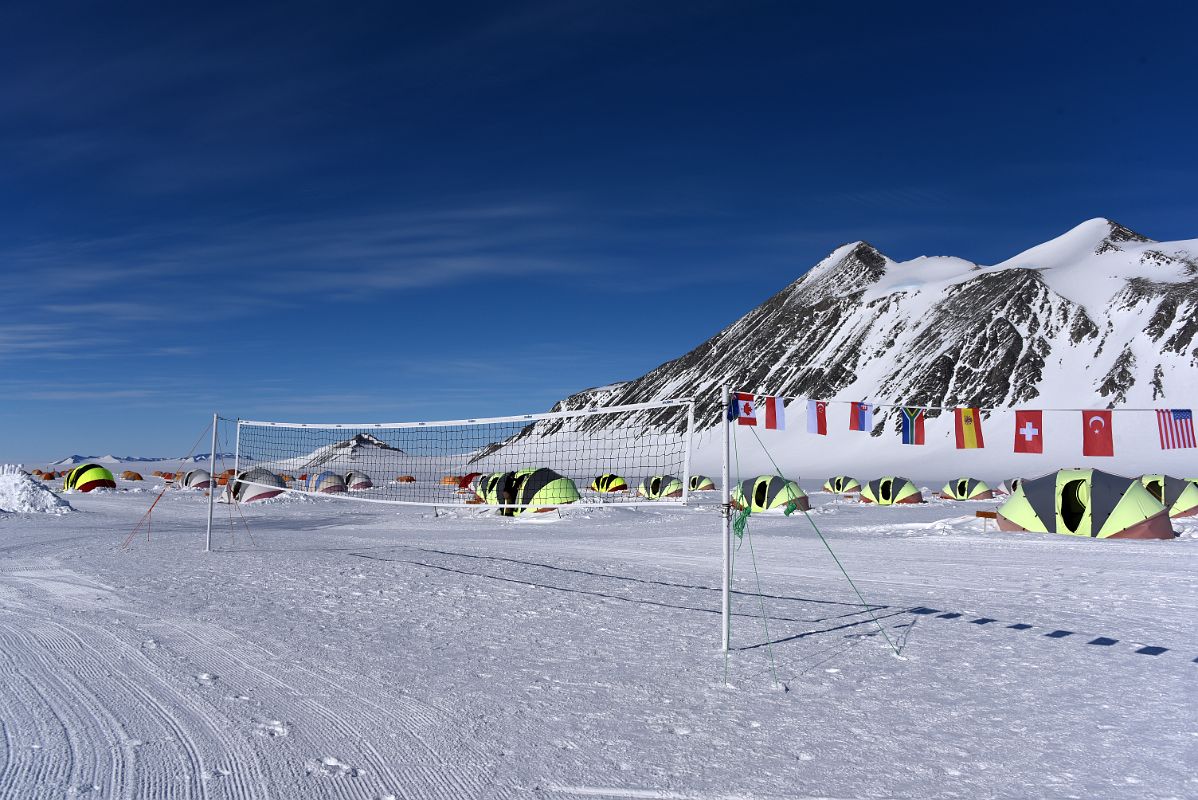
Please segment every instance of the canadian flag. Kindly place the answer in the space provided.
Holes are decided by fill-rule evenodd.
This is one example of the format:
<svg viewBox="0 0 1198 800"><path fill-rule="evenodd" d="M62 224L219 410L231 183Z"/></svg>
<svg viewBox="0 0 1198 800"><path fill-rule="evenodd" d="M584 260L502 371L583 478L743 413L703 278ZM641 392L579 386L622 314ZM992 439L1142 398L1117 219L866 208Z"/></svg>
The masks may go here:
<svg viewBox="0 0 1198 800"><path fill-rule="evenodd" d="M784 398L780 396L766 396L762 398L762 403L765 413L764 421L766 429L785 430L785 409Z"/></svg>
<svg viewBox="0 0 1198 800"><path fill-rule="evenodd" d="M737 392L735 399L737 410L737 420L738 424L755 426L757 424L755 400L754 395L750 393Z"/></svg>
<svg viewBox="0 0 1198 800"><path fill-rule="evenodd" d="M1088 410L1082 412L1083 430L1083 456L1089 456L1110 457L1114 455L1112 423L1110 410Z"/></svg>
<svg viewBox="0 0 1198 800"><path fill-rule="evenodd" d="M1043 454L1043 412L1038 410L1021 411L1017 410L1015 424L1014 453L1020 453Z"/></svg>

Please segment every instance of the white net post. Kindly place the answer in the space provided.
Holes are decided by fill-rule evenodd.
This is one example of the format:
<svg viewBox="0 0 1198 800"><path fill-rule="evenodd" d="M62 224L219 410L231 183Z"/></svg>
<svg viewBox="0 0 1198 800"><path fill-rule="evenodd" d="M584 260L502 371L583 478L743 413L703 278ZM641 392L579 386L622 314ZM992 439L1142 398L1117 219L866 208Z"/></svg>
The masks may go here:
<svg viewBox="0 0 1198 800"><path fill-rule="evenodd" d="M721 490L723 494L721 510L722 526L722 544L721 619L722 623L721 642L721 650L727 653L730 649L731 595L732 521L730 466L730 442L731 428L728 411L730 407L730 390L725 386L722 390L722 410L720 416L723 436L722 447L722 479Z"/></svg>
<svg viewBox="0 0 1198 800"><path fill-rule="evenodd" d="M216 468L217 460L217 446L218 414L214 411L212 423L212 432L210 456L210 470L206 536L204 552L211 552L212 529L215 497L218 483L218 478Z"/></svg>
<svg viewBox="0 0 1198 800"><path fill-rule="evenodd" d="M689 496L691 434L693 429L693 400L669 400L660 402L516 416L429 422L317 424L238 420L236 457L237 485L319 494L343 499L437 507L471 506L517 512L530 508L547 509L573 504L612 504L685 503Z"/></svg>

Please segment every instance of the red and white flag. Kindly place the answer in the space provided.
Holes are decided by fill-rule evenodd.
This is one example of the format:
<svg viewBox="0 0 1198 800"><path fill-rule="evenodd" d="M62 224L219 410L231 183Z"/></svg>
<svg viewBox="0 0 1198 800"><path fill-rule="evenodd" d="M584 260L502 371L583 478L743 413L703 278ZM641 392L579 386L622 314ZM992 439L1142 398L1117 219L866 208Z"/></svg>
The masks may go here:
<svg viewBox="0 0 1198 800"><path fill-rule="evenodd" d="M786 426L785 423L785 410L784 397L780 396L762 396L761 403L764 409L764 427L767 429L784 430Z"/></svg>
<svg viewBox="0 0 1198 800"><path fill-rule="evenodd" d="M757 425L755 398L753 394L749 393L737 392L735 396L737 420L739 425L749 425L753 426Z"/></svg>
<svg viewBox="0 0 1198 800"><path fill-rule="evenodd" d="M1083 430L1083 456L1110 457L1114 455L1112 423L1110 410L1088 410L1082 412Z"/></svg>
<svg viewBox="0 0 1198 800"><path fill-rule="evenodd" d="M1160 438L1161 449L1190 448L1196 448L1196 444L1192 413L1192 409L1165 409L1156 411Z"/></svg>
<svg viewBox="0 0 1198 800"><path fill-rule="evenodd" d="M1028 411L1016 410L1014 452L1039 454L1043 453L1043 412L1038 410Z"/></svg>
<svg viewBox="0 0 1198 800"><path fill-rule="evenodd" d="M827 402L818 400L809 400L807 412L807 429L808 433L824 436L828 434L827 421Z"/></svg>

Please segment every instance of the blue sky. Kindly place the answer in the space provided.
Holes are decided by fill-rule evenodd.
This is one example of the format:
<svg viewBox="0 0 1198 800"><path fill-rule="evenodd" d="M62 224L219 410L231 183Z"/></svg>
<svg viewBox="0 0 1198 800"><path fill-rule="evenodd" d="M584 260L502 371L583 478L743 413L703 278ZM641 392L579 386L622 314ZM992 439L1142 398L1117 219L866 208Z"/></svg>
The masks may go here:
<svg viewBox="0 0 1198 800"><path fill-rule="evenodd" d="M165 455L184 453L211 414L308 421L450 418L542 410L572 391L638 375L694 346L789 282L841 243L864 238L894 258L947 253L991 264L1095 216L1108 216L1158 240L1198 237L1198 59L1190 4L852 5L751 2L628 3L554 1L498 4L317 3L250 4L5 3L0 19L0 460L37 460L75 453Z"/></svg>

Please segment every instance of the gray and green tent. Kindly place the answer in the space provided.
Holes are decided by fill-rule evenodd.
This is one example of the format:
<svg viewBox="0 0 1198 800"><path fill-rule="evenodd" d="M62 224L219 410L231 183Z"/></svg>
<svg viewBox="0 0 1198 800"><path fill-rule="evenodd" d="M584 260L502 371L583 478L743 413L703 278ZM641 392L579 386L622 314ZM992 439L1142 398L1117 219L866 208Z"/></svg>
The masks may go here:
<svg viewBox="0 0 1198 800"><path fill-rule="evenodd" d="M1000 530L1044 532L1099 538L1172 539L1174 535L1167 508L1137 479L1131 479L1092 469L1065 469L1034 479L1023 479L1007 501L998 509L997 522Z"/></svg>
<svg viewBox="0 0 1198 800"><path fill-rule="evenodd" d="M670 497L681 497L683 493L683 482L678 478L671 475L656 475L644 479L638 488L638 494L648 499L655 500Z"/></svg>
<svg viewBox="0 0 1198 800"><path fill-rule="evenodd" d="M1150 493L1167 507L1170 518L1177 518L1198 515L1198 486L1191 480L1158 474L1141 476L1141 482Z"/></svg>
<svg viewBox="0 0 1198 800"><path fill-rule="evenodd" d="M941 498L961 501L970 500L986 500L994 498L994 492L985 482L975 478L962 477L946 483L940 494Z"/></svg>
<svg viewBox="0 0 1198 800"><path fill-rule="evenodd" d="M691 491L713 491L716 487L712 478L704 475L692 475L689 480L689 487Z"/></svg>
<svg viewBox="0 0 1198 800"><path fill-rule="evenodd" d="M731 502L735 507L742 509L748 507L754 513L784 508L793 502L796 509L810 510L810 500L796 482L776 475L762 475L742 482L734 491Z"/></svg>
<svg viewBox="0 0 1198 800"><path fill-rule="evenodd" d="M823 486L823 490L827 492L840 494L857 493L861 492L861 486L860 482L850 476L838 475L828 479Z"/></svg>
<svg viewBox="0 0 1198 800"><path fill-rule="evenodd" d="M895 476L886 476L868 482L861 491L861 498L863 502L881 505L912 504L924 502L921 492L915 484L907 478Z"/></svg>

